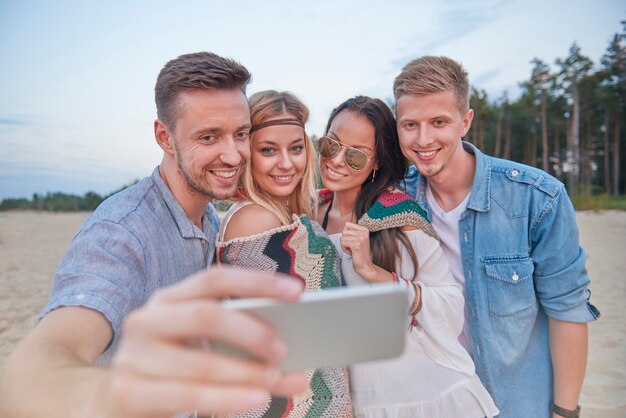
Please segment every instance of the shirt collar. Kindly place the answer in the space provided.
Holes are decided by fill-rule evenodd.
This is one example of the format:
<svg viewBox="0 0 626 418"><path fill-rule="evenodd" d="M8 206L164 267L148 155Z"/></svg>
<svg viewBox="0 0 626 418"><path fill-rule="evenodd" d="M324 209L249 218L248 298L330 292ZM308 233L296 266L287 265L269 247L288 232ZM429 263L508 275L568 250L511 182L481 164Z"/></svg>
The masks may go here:
<svg viewBox="0 0 626 418"><path fill-rule="evenodd" d="M203 226L205 231L203 231L194 224L188 217L179 203L174 196L169 188L160 175L159 166L157 166L154 170L151 177L176 223L180 233L183 238L200 238L208 241L206 232L210 231L212 227L211 222L208 218L206 212L203 216Z"/></svg>
<svg viewBox="0 0 626 418"><path fill-rule="evenodd" d="M491 161L477 148L474 145L467 142L462 142L463 150L474 155L476 164L473 183L467 207L474 210L484 212L489 211L490 207L491 168Z"/></svg>
<svg viewBox="0 0 626 418"><path fill-rule="evenodd" d="M491 161L477 148L473 145L463 140L462 144L464 151L468 152L474 155L476 160L476 164L473 183L468 203L467 208L483 212L489 211L490 206L491 166ZM416 199L424 208L429 208L426 197L426 177L420 175L417 186Z"/></svg>

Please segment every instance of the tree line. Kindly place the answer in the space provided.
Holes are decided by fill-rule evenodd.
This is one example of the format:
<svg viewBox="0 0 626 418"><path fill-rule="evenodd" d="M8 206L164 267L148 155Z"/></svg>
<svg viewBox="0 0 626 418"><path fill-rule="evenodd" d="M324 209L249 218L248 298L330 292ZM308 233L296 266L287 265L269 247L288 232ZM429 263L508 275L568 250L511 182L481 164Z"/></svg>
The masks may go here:
<svg viewBox="0 0 626 418"><path fill-rule="evenodd" d="M104 200L110 196L128 187L133 184L137 183L137 179L135 181L116 190L106 195L102 196L92 191L90 191L81 196L73 194L68 194L60 192L41 194L33 194L32 199L20 198L11 198L0 200L0 211L13 210L26 210L49 211L60 212L83 211L93 211Z"/></svg>
<svg viewBox="0 0 626 418"><path fill-rule="evenodd" d="M112 195L121 191L138 182L138 179L106 195L100 195L92 191L87 192L83 195L68 194L60 192L41 194L33 194L32 199L22 198L10 198L0 201L0 211L15 210L29 210L44 211L63 212L86 211L93 211L106 199ZM226 211L230 206L230 202L222 200L214 200L213 205L217 210Z"/></svg>
<svg viewBox="0 0 626 418"><path fill-rule="evenodd" d="M621 162L625 155L624 136L625 127L623 123L626 101L626 21L622 21L622 31L614 35L600 60L600 64L596 67L590 58L584 55L577 43L573 43L566 57L556 59L553 68L537 57L532 60L533 67L529 79L520 83L522 94L515 102L508 99L506 92L495 101L491 101L484 90L472 89L469 103L475 112L473 125L466 139L488 154L517 161L540 168L564 182L571 197L601 194L617 195L625 193L625 170Z"/></svg>

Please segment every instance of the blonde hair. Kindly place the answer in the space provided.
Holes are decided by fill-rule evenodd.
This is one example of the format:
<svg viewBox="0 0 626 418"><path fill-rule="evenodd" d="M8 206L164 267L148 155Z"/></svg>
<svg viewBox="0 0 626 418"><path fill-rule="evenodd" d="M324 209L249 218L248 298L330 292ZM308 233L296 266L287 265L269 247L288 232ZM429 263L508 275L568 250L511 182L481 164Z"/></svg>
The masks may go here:
<svg viewBox="0 0 626 418"><path fill-rule="evenodd" d="M403 95L418 95L418 96L449 91L453 92L456 96L459 109L464 114L469 108L469 86L468 75L461 64L447 57L441 56L424 56L413 60L404 66L400 74L395 78L393 88L396 101Z"/></svg>
<svg viewBox="0 0 626 418"><path fill-rule="evenodd" d="M302 177L293 192L289 197L287 207L276 203L272 197L268 195L266 191L260 188L255 180L251 160L245 165L241 180L247 199L265 208L271 212L285 225L292 223L292 214L300 215L304 214L314 219L317 206L317 195L314 181L317 168L316 154L308 136L304 130L304 146L307 158L306 166ZM280 92L272 90L267 90L253 94L249 99L249 104L251 116L251 123L253 127L272 118L286 114L300 121L303 125L307 122L309 115L309 110L296 96L289 92ZM250 141L251 148L254 142L255 133L251 133Z"/></svg>

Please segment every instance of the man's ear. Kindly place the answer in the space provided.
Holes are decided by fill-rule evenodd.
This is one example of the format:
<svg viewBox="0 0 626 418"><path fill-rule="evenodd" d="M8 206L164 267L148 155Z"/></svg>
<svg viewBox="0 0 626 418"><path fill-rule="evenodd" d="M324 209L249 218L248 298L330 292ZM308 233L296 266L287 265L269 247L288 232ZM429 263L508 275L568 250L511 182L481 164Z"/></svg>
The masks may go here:
<svg viewBox="0 0 626 418"><path fill-rule="evenodd" d="M465 136L469 130L473 119L474 113L473 109L468 109L463 119L463 126L462 133L461 137L465 137Z"/></svg>
<svg viewBox="0 0 626 418"><path fill-rule="evenodd" d="M154 132L155 138L158 144L163 150L167 154L174 155L174 147L172 138L167 127L164 122L158 119L154 120Z"/></svg>

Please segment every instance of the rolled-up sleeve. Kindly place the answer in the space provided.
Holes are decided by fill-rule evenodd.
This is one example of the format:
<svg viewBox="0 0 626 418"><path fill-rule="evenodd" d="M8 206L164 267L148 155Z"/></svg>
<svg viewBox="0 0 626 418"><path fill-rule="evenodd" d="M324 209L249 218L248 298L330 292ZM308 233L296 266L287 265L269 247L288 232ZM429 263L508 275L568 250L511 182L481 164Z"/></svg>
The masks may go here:
<svg viewBox="0 0 626 418"><path fill-rule="evenodd" d="M114 340L120 337L122 319L144 299L145 269L145 253L137 237L123 225L109 221L99 221L91 223L89 222L76 234L62 260L56 273L49 302L40 314L40 318L55 309L65 306L77 306L89 308L102 313L110 323L114 334Z"/></svg>
<svg viewBox="0 0 626 418"><path fill-rule="evenodd" d="M540 304L548 316L558 320L581 323L593 321L598 318L600 314L597 308L590 303L589 278L585 265L586 259L586 253L580 246L574 208L564 188L562 186L557 195L544 207L532 231L532 257L535 267L535 285Z"/></svg>

